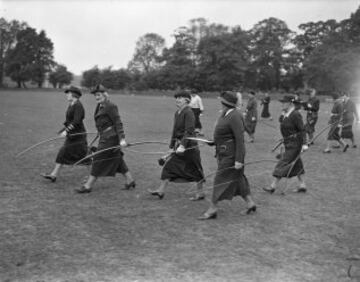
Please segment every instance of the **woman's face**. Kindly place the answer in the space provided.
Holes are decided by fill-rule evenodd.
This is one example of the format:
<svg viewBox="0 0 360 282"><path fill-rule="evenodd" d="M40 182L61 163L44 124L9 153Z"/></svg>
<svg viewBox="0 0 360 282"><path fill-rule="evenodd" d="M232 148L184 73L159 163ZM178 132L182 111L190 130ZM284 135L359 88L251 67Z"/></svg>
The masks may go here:
<svg viewBox="0 0 360 282"><path fill-rule="evenodd" d="M97 104L103 103L106 99L104 95L100 92L98 92L94 94L96 101Z"/></svg>
<svg viewBox="0 0 360 282"><path fill-rule="evenodd" d="M74 97L73 97L71 92L67 92L69 93L66 93L66 97L67 101L72 102L74 99Z"/></svg>
<svg viewBox="0 0 360 282"><path fill-rule="evenodd" d="M290 102L283 102L282 105L282 110L286 111L290 108L291 104Z"/></svg>
<svg viewBox="0 0 360 282"><path fill-rule="evenodd" d="M179 108L181 108L187 104L186 98L182 97L177 97L176 100L176 106Z"/></svg>

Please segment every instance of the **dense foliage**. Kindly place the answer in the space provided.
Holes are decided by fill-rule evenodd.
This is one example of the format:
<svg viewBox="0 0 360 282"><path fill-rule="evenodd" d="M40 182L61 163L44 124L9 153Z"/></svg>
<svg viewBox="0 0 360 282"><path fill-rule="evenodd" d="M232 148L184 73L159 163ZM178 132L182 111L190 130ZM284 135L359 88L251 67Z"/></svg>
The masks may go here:
<svg viewBox="0 0 360 282"><path fill-rule="evenodd" d="M114 89L128 88L137 90L191 88L206 91L228 90L241 88L267 90L294 90L311 86L327 93L334 91L350 91L359 88L360 50L360 8L348 18L339 22L332 20L305 23L300 25L298 33L290 30L285 22L276 18L268 18L257 23L249 30L244 30L239 26L232 27L211 23L202 18L189 20L189 25L180 27L174 31L174 43L167 48L163 37L154 33L147 33L137 41L134 54L126 69L115 70L111 68L100 69L96 66L83 72L81 85L85 87L91 87L97 83L102 83L107 87ZM26 81L31 81L41 87L46 77L54 87L60 87L71 82L72 75L64 65L59 65L53 61L53 45L43 30L39 33L25 24L15 21L8 22L1 17L0 22L0 85L5 72L21 87Z"/></svg>

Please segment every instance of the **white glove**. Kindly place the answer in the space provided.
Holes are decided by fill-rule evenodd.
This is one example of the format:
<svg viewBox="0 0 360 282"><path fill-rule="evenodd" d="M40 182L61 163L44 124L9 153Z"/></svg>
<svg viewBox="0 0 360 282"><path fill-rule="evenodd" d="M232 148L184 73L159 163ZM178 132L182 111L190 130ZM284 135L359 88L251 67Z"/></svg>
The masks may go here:
<svg viewBox="0 0 360 282"><path fill-rule="evenodd" d="M128 145L126 141L124 140L126 139L121 139L120 144L122 147L126 147Z"/></svg>
<svg viewBox="0 0 360 282"><path fill-rule="evenodd" d="M307 147L309 146L305 144L303 145L302 146L302 150L300 151L304 152L307 151L309 147Z"/></svg>
<svg viewBox="0 0 360 282"><path fill-rule="evenodd" d="M63 130L60 134L61 137L66 137L67 135L67 131L65 130Z"/></svg>
<svg viewBox="0 0 360 282"><path fill-rule="evenodd" d="M235 168L236 169L240 169L244 166L243 163L235 161L234 169Z"/></svg>
<svg viewBox="0 0 360 282"><path fill-rule="evenodd" d="M179 154L186 152L185 151L185 147L182 145L178 146L178 148L176 149L176 153Z"/></svg>
<svg viewBox="0 0 360 282"><path fill-rule="evenodd" d="M256 118L254 117L253 116L251 120L253 121L256 121Z"/></svg>
<svg viewBox="0 0 360 282"><path fill-rule="evenodd" d="M312 108L311 104L309 103L306 105L310 108Z"/></svg>

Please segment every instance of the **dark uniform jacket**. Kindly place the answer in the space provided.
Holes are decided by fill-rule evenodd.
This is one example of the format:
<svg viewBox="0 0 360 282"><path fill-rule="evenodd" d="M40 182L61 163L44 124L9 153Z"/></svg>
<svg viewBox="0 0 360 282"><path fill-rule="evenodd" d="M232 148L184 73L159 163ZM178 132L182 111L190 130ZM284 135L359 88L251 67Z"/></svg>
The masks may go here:
<svg viewBox="0 0 360 282"><path fill-rule="evenodd" d="M66 119L64 123L63 123L68 134L74 134L78 133L85 132L85 127L83 121L85 117L85 111L83 106L82 104L78 99L73 105L69 105L66 112Z"/></svg>
<svg viewBox="0 0 360 282"><path fill-rule="evenodd" d="M96 127L100 135L101 136L108 137L118 135L120 140L125 138L125 136L122 122L121 121L117 106L108 100L103 103L97 105L94 116L95 122Z"/></svg>
<svg viewBox="0 0 360 282"><path fill-rule="evenodd" d="M176 111L174 117L174 124L170 144L170 149L176 149L176 146L181 144L186 148L196 145L196 141L185 139L188 137L195 137L195 117L193 112L190 106L187 106L180 111Z"/></svg>
<svg viewBox="0 0 360 282"><path fill-rule="evenodd" d="M354 115L355 115L357 120L359 120L359 118L356 107L355 103L351 100L349 99L343 103L343 124L346 125L352 125L352 124L354 121Z"/></svg>
<svg viewBox="0 0 360 282"><path fill-rule="evenodd" d="M306 144L306 134L301 114L296 110L293 110L290 114L289 116L285 117L285 115L281 115L279 119L280 125L280 130L284 140L284 143L285 147L299 147L301 148L303 144Z"/></svg>
<svg viewBox="0 0 360 282"><path fill-rule="evenodd" d="M232 159L232 162L236 161L239 162L244 163L245 154L244 135L244 121L242 116L239 111L234 109L229 114L225 116L225 112L218 120L215 128L214 135L214 139L216 146L216 153L218 157L227 157Z"/></svg>
<svg viewBox="0 0 360 282"><path fill-rule="evenodd" d="M256 122L257 120L257 114L258 116L257 109L257 102L255 97L251 97L248 101L246 109L246 121L249 122Z"/></svg>

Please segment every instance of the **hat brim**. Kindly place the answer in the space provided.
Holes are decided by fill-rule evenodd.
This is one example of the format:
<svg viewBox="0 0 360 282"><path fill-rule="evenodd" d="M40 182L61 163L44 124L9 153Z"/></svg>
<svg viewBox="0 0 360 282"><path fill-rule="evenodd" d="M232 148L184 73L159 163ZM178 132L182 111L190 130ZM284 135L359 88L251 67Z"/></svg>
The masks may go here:
<svg viewBox="0 0 360 282"><path fill-rule="evenodd" d="M68 89L63 92L67 94L68 93L72 93L80 97L82 96L82 93L78 91L70 90L72 89Z"/></svg>
<svg viewBox="0 0 360 282"><path fill-rule="evenodd" d="M222 103L228 106L232 107L236 107L236 104L230 102L226 100L222 97L219 97L219 98L221 102Z"/></svg>

